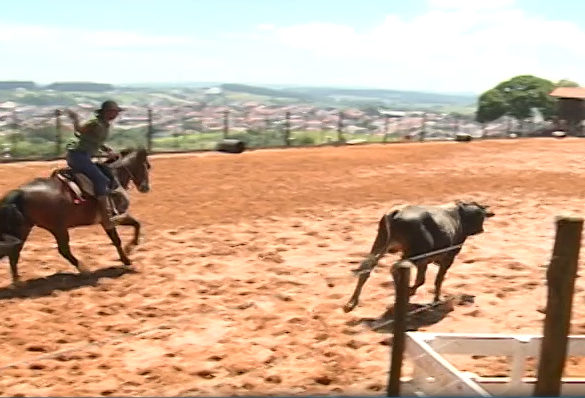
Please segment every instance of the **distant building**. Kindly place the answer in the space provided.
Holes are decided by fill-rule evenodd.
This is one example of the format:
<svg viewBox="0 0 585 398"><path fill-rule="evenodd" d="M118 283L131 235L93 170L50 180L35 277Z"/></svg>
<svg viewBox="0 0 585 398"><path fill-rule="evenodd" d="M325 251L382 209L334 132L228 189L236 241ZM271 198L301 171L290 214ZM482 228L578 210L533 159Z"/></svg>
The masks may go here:
<svg viewBox="0 0 585 398"><path fill-rule="evenodd" d="M380 114L390 118L402 118L406 116L406 112L400 111L396 111L384 110L380 109L379 112Z"/></svg>
<svg viewBox="0 0 585 398"><path fill-rule="evenodd" d="M5 102L1 102L0 105L0 110L13 110L19 105L16 103L11 101L7 101Z"/></svg>
<svg viewBox="0 0 585 398"><path fill-rule="evenodd" d="M571 134L582 134L582 122L585 118L585 88L581 87L556 87L549 95L560 99L559 100L557 110L557 128Z"/></svg>
<svg viewBox="0 0 585 398"><path fill-rule="evenodd" d="M219 87L214 87L210 88L205 91L205 95L213 96L214 95L221 95L223 92L221 88Z"/></svg>

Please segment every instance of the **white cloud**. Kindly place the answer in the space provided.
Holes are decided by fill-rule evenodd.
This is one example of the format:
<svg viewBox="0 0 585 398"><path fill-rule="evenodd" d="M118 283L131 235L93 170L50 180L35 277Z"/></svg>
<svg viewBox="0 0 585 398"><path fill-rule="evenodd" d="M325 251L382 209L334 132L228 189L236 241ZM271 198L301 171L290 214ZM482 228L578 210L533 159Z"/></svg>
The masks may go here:
<svg viewBox="0 0 585 398"><path fill-rule="evenodd" d="M96 46L110 48L115 48L128 47L132 48L141 47L154 47L181 46L195 44L196 42L188 37L178 36L162 36L138 34L134 32L116 31L102 31L100 32L84 32L81 36L81 40L92 46Z"/></svg>
<svg viewBox="0 0 585 398"><path fill-rule="evenodd" d="M114 82L140 81L215 80L236 82L358 86L435 91L484 91L503 80L518 74L533 74L554 80L569 78L585 85L585 73L579 66L585 64L585 47L574 44L585 42L585 30L577 24L528 14L510 0L473 1L449 0L428 0L428 7L422 14L408 18L397 15L387 15L376 25L359 29L348 24L313 22L285 26L268 23L252 26L248 29L210 33L204 38L123 31L104 31L0 24L0 75L4 79L16 78L43 81L66 80L94 80Z"/></svg>
<svg viewBox="0 0 585 398"><path fill-rule="evenodd" d="M330 70L320 78L345 80L346 84L401 88L458 91L482 91L516 74L534 74L554 80L566 77L585 83L585 75L575 66L585 63L585 48L574 44L584 42L585 32L579 25L565 21L547 20L527 14L510 0L474 1L452 0L429 0L427 12L408 20L396 15L388 15L381 24L359 32L349 25L315 23L278 27L270 33L272 40L311 62L316 60L321 65L328 65Z"/></svg>
<svg viewBox="0 0 585 398"><path fill-rule="evenodd" d="M88 80L118 83L122 82L191 79L190 73L206 72L205 68L219 68L221 62L205 55L209 41L187 36L157 35L128 31L106 30L91 30L41 26L0 24L0 53L2 57L0 64L0 79L16 79L33 80L43 83L59 80Z"/></svg>
<svg viewBox="0 0 585 398"><path fill-rule="evenodd" d="M134 47L147 46L151 47L175 45L188 45L201 43L203 41L184 36L154 35L128 31L104 30L90 30L29 25L22 25L0 24L0 45L7 46L11 44L21 46L26 45L42 47L47 45L52 46L64 46L72 44L82 44L107 48Z"/></svg>
<svg viewBox="0 0 585 398"><path fill-rule="evenodd" d="M427 3L430 8L435 8L454 9L458 10L467 9L499 9L511 6L515 4L515 0L491 0L487 1L477 0L428 0Z"/></svg>
<svg viewBox="0 0 585 398"><path fill-rule="evenodd" d="M276 26L273 24L261 24L257 26L257 29L267 31L265 30L271 31L269 30L274 30Z"/></svg>

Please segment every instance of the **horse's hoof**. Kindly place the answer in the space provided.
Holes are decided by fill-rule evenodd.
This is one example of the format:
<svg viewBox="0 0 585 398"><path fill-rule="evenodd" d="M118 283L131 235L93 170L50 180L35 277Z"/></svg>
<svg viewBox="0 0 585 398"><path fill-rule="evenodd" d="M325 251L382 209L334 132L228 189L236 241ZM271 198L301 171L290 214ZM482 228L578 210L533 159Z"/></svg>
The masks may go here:
<svg viewBox="0 0 585 398"><path fill-rule="evenodd" d="M356 306L356 304L351 304L349 303L345 305L344 304L343 311L346 313L351 312Z"/></svg>
<svg viewBox="0 0 585 398"><path fill-rule="evenodd" d="M24 285L23 281L17 280L16 281L12 281L11 287L14 289L18 289L23 287Z"/></svg>
<svg viewBox="0 0 585 398"><path fill-rule="evenodd" d="M138 270L132 265L125 265L123 269L123 272L131 274L138 273Z"/></svg>
<svg viewBox="0 0 585 398"><path fill-rule="evenodd" d="M132 265L132 261L128 258L126 257L121 259L122 263L126 266L130 266Z"/></svg>
<svg viewBox="0 0 585 398"><path fill-rule="evenodd" d="M82 275L86 275L90 273L91 271L85 265L80 262L79 262L76 268L77 268L78 272Z"/></svg>

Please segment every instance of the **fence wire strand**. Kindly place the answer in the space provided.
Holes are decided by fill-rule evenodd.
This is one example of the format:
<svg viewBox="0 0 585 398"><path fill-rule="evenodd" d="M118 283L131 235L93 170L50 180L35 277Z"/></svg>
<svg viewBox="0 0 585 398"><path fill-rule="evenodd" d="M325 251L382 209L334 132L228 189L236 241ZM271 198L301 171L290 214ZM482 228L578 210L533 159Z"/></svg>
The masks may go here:
<svg viewBox="0 0 585 398"><path fill-rule="evenodd" d="M436 255L459 249L464 245L459 244L458 245L454 245L446 248L440 249L433 251L410 257L401 259L393 263L393 268L397 264L404 262L410 261L412 262ZM353 275L359 275L368 273L372 273L371 272L373 268L362 269L364 270L355 271Z"/></svg>

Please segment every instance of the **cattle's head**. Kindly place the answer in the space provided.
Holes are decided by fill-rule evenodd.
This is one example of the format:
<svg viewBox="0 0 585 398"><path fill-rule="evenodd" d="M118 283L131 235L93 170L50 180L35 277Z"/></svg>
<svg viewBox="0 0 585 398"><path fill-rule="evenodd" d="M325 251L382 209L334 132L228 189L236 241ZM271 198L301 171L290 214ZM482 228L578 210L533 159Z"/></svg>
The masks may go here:
<svg viewBox="0 0 585 398"><path fill-rule="evenodd" d="M466 235L474 235L484 232L483 225L485 218L493 217L495 214L487 208L489 207L475 202L468 202L456 201L459 213L463 230Z"/></svg>

